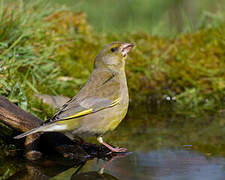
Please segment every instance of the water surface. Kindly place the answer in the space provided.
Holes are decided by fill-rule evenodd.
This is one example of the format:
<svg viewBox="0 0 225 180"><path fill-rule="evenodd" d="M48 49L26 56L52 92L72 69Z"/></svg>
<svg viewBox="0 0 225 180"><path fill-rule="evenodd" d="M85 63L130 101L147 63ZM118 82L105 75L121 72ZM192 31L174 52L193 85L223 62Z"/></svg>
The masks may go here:
<svg viewBox="0 0 225 180"><path fill-rule="evenodd" d="M159 112L153 109L149 110L147 105L139 105L135 107L131 107L127 117L115 131L106 135L105 140L112 144L128 148L130 152L124 155L120 155L110 162L105 160L93 159L85 163L62 159L54 160L45 159L40 162L33 163L24 161L22 158L17 159L6 156L0 157L0 174L3 179L55 179L59 179L63 180L72 179L89 179L96 180L100 179L137 180L147 180L151 179L156 180L190 180L220 180L225 179L225 140L224 136L225 132L225 121L222 110L220 115L214 115L196 118L184 117L173 114L170 108Z"/></svg>

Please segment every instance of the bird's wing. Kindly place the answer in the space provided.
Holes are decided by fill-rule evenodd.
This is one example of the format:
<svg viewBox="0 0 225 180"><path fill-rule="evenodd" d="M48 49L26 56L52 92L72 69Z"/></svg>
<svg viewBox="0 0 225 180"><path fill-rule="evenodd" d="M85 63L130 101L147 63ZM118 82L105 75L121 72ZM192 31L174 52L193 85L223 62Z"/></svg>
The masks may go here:
<svg viewBox="0 0 225 180"><path fill-rule="evenodd" d="M117 78L117 76L110 72L106 71L99 71L97 72L93 72L85 86L77 93L77 95L65 104L62 107L53 117L53 118L48 121L52 122L73 119L79 117L92 113L99 111L103 109L108 108L114 106L118 104L120 100L119 91L120 93L120 83Z"/></svg>

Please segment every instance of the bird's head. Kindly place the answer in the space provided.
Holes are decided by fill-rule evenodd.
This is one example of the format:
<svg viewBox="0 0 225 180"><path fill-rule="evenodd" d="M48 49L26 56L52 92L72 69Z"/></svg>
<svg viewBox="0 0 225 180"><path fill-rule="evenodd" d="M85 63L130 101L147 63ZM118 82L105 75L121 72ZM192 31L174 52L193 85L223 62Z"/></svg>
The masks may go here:
<svg viewBox="0 0 225 180"><path fill-rule="evenodd" d="M125 64L125 60L127 57L128 52L135 46L131 43L124 43L118 42L114 42L105 46L97 56L95 59L95 62L94 67L96 68L103 67L117 70L124 69Z"/></svg>

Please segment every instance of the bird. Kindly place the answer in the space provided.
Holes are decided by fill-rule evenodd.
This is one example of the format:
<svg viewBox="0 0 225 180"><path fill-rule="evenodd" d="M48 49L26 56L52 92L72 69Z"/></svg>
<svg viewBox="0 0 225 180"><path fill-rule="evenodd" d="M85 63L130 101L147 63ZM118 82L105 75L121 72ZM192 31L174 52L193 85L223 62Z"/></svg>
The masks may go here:
<svg viewBox="0 0 225 180"><path fill-rule="evenodd" d="M98 55L94 58L94 67L85 85L79 90L77 94L62 106L53 116L53 117L44 122L41 126L28 131L15 137L16 140L32 134L40 132L42 133L47 132L62 132L70 138L96 136L98 142L108 148L112 152L126 152L127 148L114 147L106 143L103 139L104 134L115 129L124 118L128 110L129 100L128 89L125 71L125 66L128 53L134 47L134 43L118 42L112 42L112 43L105 45Z"/></svg>

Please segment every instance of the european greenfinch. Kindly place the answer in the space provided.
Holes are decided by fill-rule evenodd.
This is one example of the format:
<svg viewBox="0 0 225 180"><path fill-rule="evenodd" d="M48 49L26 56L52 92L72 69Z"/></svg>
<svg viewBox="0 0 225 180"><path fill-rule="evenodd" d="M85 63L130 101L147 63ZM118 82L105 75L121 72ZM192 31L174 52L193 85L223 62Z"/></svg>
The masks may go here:
<svg viewBox="0 0 225 180"><path fill-rule="evenodd" d="M97 56L94 61L94 68L83 88L71 99L60 108L53 117L48 120L41 126L24 133L15 137L15 140L37 132L63 132L70 137L77 137L96 136L98 141L105 146L112 152L124 152L128 149L122 148L115 148L104 142L102 136L107 132L115 129L126 115L128 108L129 101L128 90L125 72L125 60L129 51L133 48L134 45L130 43L113 42L105 46Z"/></svg>

